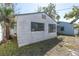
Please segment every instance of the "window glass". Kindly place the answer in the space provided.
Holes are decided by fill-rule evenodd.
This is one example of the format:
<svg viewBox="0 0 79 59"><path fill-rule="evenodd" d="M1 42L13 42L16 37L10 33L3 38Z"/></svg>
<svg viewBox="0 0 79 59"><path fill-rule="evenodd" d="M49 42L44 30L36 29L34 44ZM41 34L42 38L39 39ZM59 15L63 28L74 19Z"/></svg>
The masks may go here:
<svg viewBox="0 0 79 59"><path fill-rule="evenodd" d="M61 31L64 31L64 27L61 27Z"/></svg>
<svg viewBox="0 0 79 59"><path fill-rule="evenodd" d="M44 31L44 23L43 23L31 22L31 31Z"/></svg>
<svg viewBox="0 0 79 59"><path fill-rule="evenodd" d="M55 32L56 30L56 25L54 24L49 24L48 27L48 29L49 27L48 32Z"/></svg>

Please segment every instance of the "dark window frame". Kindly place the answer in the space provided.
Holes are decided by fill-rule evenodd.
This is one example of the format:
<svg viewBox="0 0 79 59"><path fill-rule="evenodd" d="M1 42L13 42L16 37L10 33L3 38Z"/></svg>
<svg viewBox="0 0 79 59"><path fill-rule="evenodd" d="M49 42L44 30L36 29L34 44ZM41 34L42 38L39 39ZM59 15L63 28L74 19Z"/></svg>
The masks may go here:
<svg viewBox="0 0 79 59"><path fill-rule="evenodd" d="M48 24L48 31L49 33L56 32L56 24Z"/></svg>
<svg viewBox="0 0 79 59"><path fill-rule="evenodd" d="M34 31L44 31L44 23L35 22L31 22L31 29L32 33Z"/></svg>
<svg viewBox="0 0 79 59"><path fill-rule="evenodd" d="M64 31L64 26L62 26L61 29L61 31Z"/></svg>

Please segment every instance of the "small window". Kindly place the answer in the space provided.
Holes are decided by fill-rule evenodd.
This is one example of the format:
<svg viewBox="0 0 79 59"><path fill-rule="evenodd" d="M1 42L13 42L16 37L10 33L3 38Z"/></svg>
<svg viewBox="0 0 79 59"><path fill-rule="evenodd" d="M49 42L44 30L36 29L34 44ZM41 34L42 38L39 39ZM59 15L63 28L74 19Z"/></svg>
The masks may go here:
<svg viewBox="0 0 79 59"><path fill-rule="evenodd" d="M64 31L64 27L61 27L61 31Z"/></svg>
<svg viewBox="0 0 79 59"><path fill-rule="evenodd" d="M46 15L43 15L42 13L42 19L46 19Z"/></svg>
<svg viewBox="0 0 79 59"><path fill-rule="evenodd" d="M44 31L44 23L43 23L31 22L31 31Z"/></svg>
<svg viewBox="0 0 79 59"><path fill-rule="evenodd" d="M56 30L56 25L54 24L49 24L48 27L49 27L48 32L55 32Z"/></svg>

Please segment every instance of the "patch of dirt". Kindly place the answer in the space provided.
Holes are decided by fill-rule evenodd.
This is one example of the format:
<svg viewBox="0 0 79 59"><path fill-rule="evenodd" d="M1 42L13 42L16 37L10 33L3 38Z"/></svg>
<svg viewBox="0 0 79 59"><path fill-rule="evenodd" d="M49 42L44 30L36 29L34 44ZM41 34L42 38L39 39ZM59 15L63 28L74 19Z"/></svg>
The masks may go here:
<svg viewBox="0 0 79 59"><path fill-rule="evenodd" d="M60 36L58 37L63 39L63 41L61 42L56 46L45 54L45 55L50 56L50 55L55 56L79 56L79 37L77 36Z"/></svg>

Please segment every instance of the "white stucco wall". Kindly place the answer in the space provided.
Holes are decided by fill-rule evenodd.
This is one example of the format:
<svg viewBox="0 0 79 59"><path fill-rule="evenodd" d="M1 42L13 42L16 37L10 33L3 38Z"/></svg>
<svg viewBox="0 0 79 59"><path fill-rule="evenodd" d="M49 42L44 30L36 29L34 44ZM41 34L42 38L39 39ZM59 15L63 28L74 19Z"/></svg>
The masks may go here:
<svg viewBox="0 0 79 59"><path fill-rule="evenodd" d="M55 21L52 20L50 17L47 16L45 13L29 14L29 15L18 15L18 16L16 16L16 20L17 20L17 40L18 40L18 44L20 46L31 44L39 41L42 41L50 38L53 38L57 36L57 28L56 28L56 32L48 33L48 24L56 24L57 25ZM39 23L44 23L45 29L44 31L35 31L35 32L31 32L31 22L39 22ZM42 19L42 14L46 15L46 19ZM56 26L57 27L57 26Z"/></svg>
<svg viewBox="0 0 79 59"><path fill-rule="evenodd" d="M78 33L78 29L74 29L74 34L77 35Z"/></svg>

